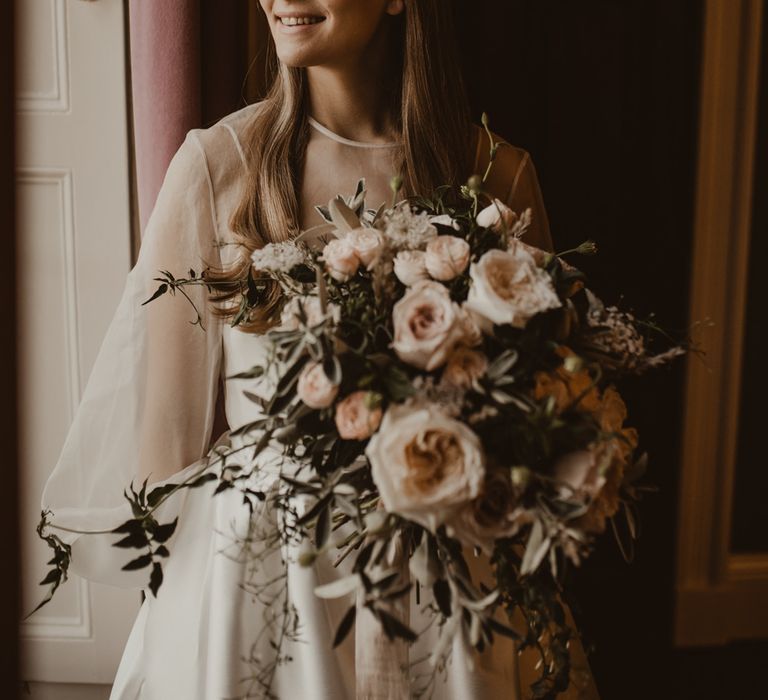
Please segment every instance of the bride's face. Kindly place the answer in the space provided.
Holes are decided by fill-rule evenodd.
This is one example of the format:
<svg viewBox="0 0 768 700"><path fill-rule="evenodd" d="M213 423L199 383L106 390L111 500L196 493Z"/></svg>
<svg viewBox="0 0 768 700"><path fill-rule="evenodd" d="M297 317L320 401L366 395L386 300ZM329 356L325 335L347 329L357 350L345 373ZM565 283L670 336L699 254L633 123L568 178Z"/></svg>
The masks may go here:
<svg viewBox="0 0 768 700"><path fill-rule="evenodd" d="M385 15L396 15L403 11L404 0L259 0L268 20L279 58L284 64L295 67L303 67L321 65L343 65L357 60L371 43Z"/></svg>

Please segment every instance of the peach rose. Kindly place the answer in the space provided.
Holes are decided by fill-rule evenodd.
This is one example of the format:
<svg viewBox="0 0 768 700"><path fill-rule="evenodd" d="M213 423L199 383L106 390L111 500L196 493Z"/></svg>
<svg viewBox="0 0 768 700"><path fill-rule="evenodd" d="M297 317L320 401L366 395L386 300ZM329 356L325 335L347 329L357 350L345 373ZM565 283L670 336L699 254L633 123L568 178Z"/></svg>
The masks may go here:
<svg viewBox="0 0 768 700"><path fill-rule="evenodd" d="M467 425L448 416L436 404L391 404L384 417L380 430L373 436L365 451L371 465L373 480L378 488L384 508L390 512L395 512L434 531L462 506L480 493L485 474L484 458L479 438Z"/></svg>
<svg viewBox="0 0 768 700"><path fill-rule="evenodd" d="M425 264L428 272L432 278L441 281L449 281L465 271L469 263L470 253L470 246L464 239L450 235L439 235L428 242L426 249Z"/></svg>
<svg viewBox="0 0 768 700"><path fill-rule="evenodd" d="M356 391L346 397L336 405L335 420L337 429L341 438L347 440L363 440L368 438L377 430L382 419L382 410L380 406L370 407L371 392L365 391Z"/></svg>
<svg viewBox="0 0 768 700"><path fill-rule="evenodd" d="M444 364L452 351L465 337L465 323L461 309L450 297L448 290L442 284L429 280L423 280L412 286L393 308L394 339L392 346L398 356L405 362L415 367L431 371Z"/></svg>
<svg viewBox="0 0 768 700"><path fill-rule="evenodd" d="M361 261L352 243L345 239L334 239L326 244L322 252L322 258L329 273L336 280L342 282L348 281L357 271Z"/></svg>
<svg viewBox="0 0 768 700"><path fill-rule="evenodd" d="M561 303L548 274L537 267L532 256L518 247L514 252L492 249L485 253L478 262L472 264L470 268L471 285L465 306L485 323L486 328L493 324L509 324L517 328L523 328L532 317L547 310L560 307Z"/></svg>
<svg viewBox="0 0 768 700"><path fill-rule="evenodd" d="M509 230L518 219L518 215L506 205L498 199L494 198L493 203L481 210L476 217L476 221L477 225L494 231L500 234L504 229Z"/></svg>
<svg viewBox="0 0 768 700"><path fill-rule="evenodd" d="M310 362L305 365L300 374L297 384L297 395L308 407L316 409L326 408L332 404L338 393L339 387L331 382L327 376L321 362Z"/></svg>
<svg viewBox="0 0 768 700"><path fill-rule="evenodd" d="M404 250L397 253L394 259L394 272L398 279L406 286L411 286L420 280L427 279L428 275L425 260L425 252L417 250Z"/></svg>

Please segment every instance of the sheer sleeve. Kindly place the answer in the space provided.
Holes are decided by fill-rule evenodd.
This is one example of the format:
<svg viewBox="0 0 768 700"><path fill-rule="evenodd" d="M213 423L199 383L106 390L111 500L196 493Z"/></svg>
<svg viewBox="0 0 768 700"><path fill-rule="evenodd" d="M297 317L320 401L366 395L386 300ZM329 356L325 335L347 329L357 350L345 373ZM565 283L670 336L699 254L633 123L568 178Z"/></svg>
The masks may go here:
<svg viewBox="0 0 768 700"><path fill-rule="evenodd" d="M523 151L523 156L513 178L506 202L509 207L519 213L530 207L532 211L532 223L524 238L525 242L553 253L553 245L547 213L544 204L540 186L535 168L530 155L527 151Z"/></svg>
<svg viewBox="0 0 768 700"><path fill-rule="evenodd" d="M196 311L180 292L164 295L143 306L157 288L161 269L169 271L176 277L187 277L190 268L199 271L207 264L220 264L213 191L204 150L195 129L191 131L172 159L145 232L136 264L128 273L122 295L101 346L61 452L42 494L42 509L50 511L50 529L72 547L71 570L87 578L114 585L145 587L147 571L121 572L121 567L136 553L113 547L114 533L79 535L70 530L106 531L131 518L130 507L123 494L125 488L148 477L154 485L176 481L191 473L208 450L213 425L221 364L221 321L211 314L204 286L183 287L200 313L201 324L195 324ZM163 503L162 521L169 519L182 507L185 489Z"/></svg>

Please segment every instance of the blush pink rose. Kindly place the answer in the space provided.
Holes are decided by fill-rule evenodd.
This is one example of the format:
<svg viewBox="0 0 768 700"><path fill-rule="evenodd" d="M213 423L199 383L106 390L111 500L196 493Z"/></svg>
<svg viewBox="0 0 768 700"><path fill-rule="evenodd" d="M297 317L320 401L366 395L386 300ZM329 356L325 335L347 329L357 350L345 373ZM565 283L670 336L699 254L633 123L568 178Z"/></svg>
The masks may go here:
<svg viewBox="0 0 768 700"><path fill-rule="evenodd" d="M348 281L357 271L361 261L353 245L347 239L335 239L327 243L322 252L322 258L329 273L336 280L342 282Z"/></svg>
<svg viewBox="0 0 768 700"><path fill-rule="evenodd" d="M336 397L339 387L331 382L327 376L320 362L311 362L304 366L300 374L297 385L297 394L304 404L311 408L318 409L325 408L331 405Z"/></svg>
<svg viewBox="0 0 768 700"><path fill-rule="evenodd" d="M429 280L419 281L394 305L393 312L394 339L392 346L399 358L412 366L430 371L444 364L452 351L464 339L466 331L464 314L459 306L451 300L448 290L442 284Z"/></svg>
<svg viewBox="0 0 768 700"><path fill-rule="evenodd" d="M376 264L383 250L383 240L381 234L376 230L371 228L361 227L349 231L344 238L353 248L361 263L369 270Z"/></svg>
<svg viewBox="0 0 768 700"><path fill-rule="evenodd" d="M336 405L335 420L337 429L341 438L347 440L364 440L371 436L379 427L382 417L382 410L380 406L370 408L369 403L370 392L364 391L356 391L346 397Z"/></svg>
<svg viewBox="0 0 768 700"><path fill-rule="evenodd" d="M470 255L470 246L464 239L450 235L441 235L430 240L426 248L425 263L428 272L433 279L441 281L449 281L465 271L469 263Z"/></svg>

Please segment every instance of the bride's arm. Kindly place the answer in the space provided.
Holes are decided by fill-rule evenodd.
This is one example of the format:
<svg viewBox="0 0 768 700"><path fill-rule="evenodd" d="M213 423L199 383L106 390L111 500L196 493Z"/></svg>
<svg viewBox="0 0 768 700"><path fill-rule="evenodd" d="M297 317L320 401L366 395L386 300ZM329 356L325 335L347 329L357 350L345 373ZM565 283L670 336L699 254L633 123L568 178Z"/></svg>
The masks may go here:
<svg viewBox="0 0 768 700"><path fill-rule="evenodd" d="M506 200L507 205L519 214L530 207L532 211L532 222L530 227L523 237L525 242L550 252L554 252L548 217L546 211L536 170L529 152L522 149L517 149L522 155L514 174Z"/></svg>
<svg viewBox="0 0 768 700"><path fill-rule="evenodd" d="M189 133L170 164L147 227L136 264L127 275L124 290L99 351L58 460L43 490L41 508L52 512L48 517L51 531L72 547L72 570L87 578L116 585L145 586L147 571L121 572L121 566L136 553L111 546L119 535L78 535L78 531L107 531L132 517L124 492L133 483L138 490L143 479L177 481L200 466L194 463L206 453L212 430L222 355L221 322L211 316L203 285L183 288L200 312L205 330L195 324L196 311L180 293L166 294L143 306L159 286L162 269L177 277L187 277L190 269L199 272L206 261L217 265L220 258L214 214L213 188L202 144L195 130ZM163 505L163 521L171 520L183 501L176 495Z"/></svg>
<svg viewBox="0 0 768 700"><path fill-rule="evenodd" d="M530 207L532 211L532 224L522 239L527 243L554 253L548 218L536 170L529 152L522 148L506 142L506 145L499 148L489 173L485 188L490 195L497 197L518 214ZM481 128L476 126L474 172L481 174L485 172L490 158L488 134ZM505 141L500 135L493 133L494 142Z"/></svg>
<svg viewBox="0 0 768 700"><path fill-rule="evenodd" d="M211 315L205 287L195 285L183 287L189 301L178 292L173 298L169 293L141 308L146 326L146 369L143 377L144 389L137 459L137 481L148 478L150 483L167 478L204 454L210 439L216 405L221 338L219 322ZM218 266L220 262L216 241L209 176L204 151L194 131L189 134L170 165L146 230L139 258L147 300L160 284L152 280L162 270L168 270L178 277L188 277L190 268L200 273L203 260ZM202 327L195 324L197 317L190 301L200 310Z"/></svg>

